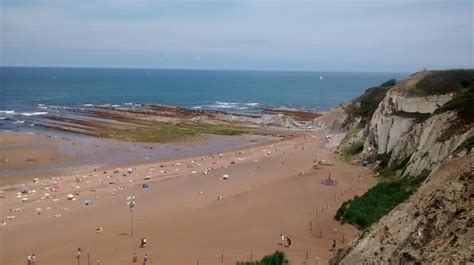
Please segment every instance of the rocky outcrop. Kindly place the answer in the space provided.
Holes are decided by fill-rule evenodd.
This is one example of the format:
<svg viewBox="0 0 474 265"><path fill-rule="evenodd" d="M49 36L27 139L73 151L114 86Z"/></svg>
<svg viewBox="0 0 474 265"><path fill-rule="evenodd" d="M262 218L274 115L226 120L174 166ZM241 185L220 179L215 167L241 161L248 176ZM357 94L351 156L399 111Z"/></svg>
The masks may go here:
<svg viewBox="0 0 474 265"><path fill-rule="evenodd" d="M428 113L432 114L436 109L443 105L447 102L452 99L453 95L452 94L440 95L436 95L420 97L408 97L400 95L392 91L388 97L390 101L390 105L392 105L394 110L402 112L415 113Z"/></svg>
<svg viewBox="0 0 474 265"><path fill-rule="evenodd" d="M368 152L375 152L379 154L388 153L392 151L395 146L404 141L404 136L409 132L419 119L424 117L424 114L432 114L438 107L443 105L452 98L452 95L437 95L425 97L407 97L400 94L400 87L396 87L389 91L375 112L369 124L368 137L364 149Z"/></svg>
<svg viewBox="0 0 474 265"><path fill-rule="evenodd" d="M462 144L474 136L474 130L471 128L465 131L455 128L457 123L457 112L447 112L439 115L435 115L423 122L415 125L409 133L402 137L400 142L398 142L392 150L389 164L394 164L405 159L409 159L405 169L401 177L410 176L418 176L425 170L430 171L438 166L442 161L448 157Z"/></svg>
<svg viewBox="0 0 474 265"><path fill-rule="evenodd" d="M474 214L473 207L474 185L474 157L472 153L463 157L446 160L439 169L435 171L424 185L406 202L400 205L374 225L360 237L351 243L349 247L339 253L336 263L345 265L360 264L467 264L474 261L473 249L474 235Z"/></svg>
<svg viewBox="0 0 474 265"><path fill-rule="evenodd" d="M339 252L334 262L338 264L466 264L474 261L474 227L474 130L472 114L472 92L474 84L474 71L470 70L449 71L419 72L400 82L387 92L363 130L359 129L358 134L348 131L349 138L345 142L350 144L365 139L363 151L360 157L375 158L387 170L399 178L425 179L416 193L365 231L345 249Z"/></svg>

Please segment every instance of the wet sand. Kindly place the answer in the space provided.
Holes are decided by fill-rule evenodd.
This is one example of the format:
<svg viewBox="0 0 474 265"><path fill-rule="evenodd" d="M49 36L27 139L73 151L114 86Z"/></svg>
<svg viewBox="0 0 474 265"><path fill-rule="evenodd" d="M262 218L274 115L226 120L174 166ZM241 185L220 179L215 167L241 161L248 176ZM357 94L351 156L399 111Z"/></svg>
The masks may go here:
<svg viewBox="0 0 474 265"><path fill-rule="evenodd" d="M243 150L136 166L130 174L126 168L110 168L82 175L65 175L59 180L43 180L29 184L30 191L36 191L25 195L17 194L18 190L5 191L1 209L1 218L7 224L0 226L0 264L24 264L27 254L35 253L39 264L77 264L75 257L77 246L83 249L81 264L87 264L87 253L93 265L98 258L102 264L131 264L131 254L136 251L140 262L145 252L150 257L149 264L198 264L234 264L238 260L257 259L276 250L284 250L293 264L299 264L307 259L314 264L319 257L319 264L325 264L334 253L329 249L334 238L340 247L350 241L358 232L351 225L341 225L333 219L336 210L344 200L365 192L373 182L363 167L347 165L338 162L331 148L325 146L326 142L324 135L314 132L301 137ZM136 207L133 213L134 236L130 235L130 212L126 204L127 196L136 196ZM287 234L293 241L291 248L279 245L279 233ZM337 186L324 186L320 181L330 174L337 180ZM147 237L148 245L145 249L138 248L141 236ZM317 169L312 169L315 161L325 161ZM66 200L69 193L78 194L75 200ZM92 199L92 205L83 205L86 198ZM97 227L103 227L103 233L96 233ZM230 175L227 180L221 179L224 174ZM55 191L47 189L62 186ZM146 182L150 188L142 188Z"/></svg>
<svg viewBox="0 0 474 265"><path fill-rule="evenodd" d="M279 137L273 137L253 135L234 136L204 135L187 143L134 143L102 138L58 132L44 132L26 133L10 132L8 133L0 133L0 186L16 184L31 180L36 177L41 179L75 173L84 174L95 168L105 168L113 166L119 166L126 167L139 164L150 163L150 161L162 161L204 154L240 149L272 142L279 141Z"/></svg>

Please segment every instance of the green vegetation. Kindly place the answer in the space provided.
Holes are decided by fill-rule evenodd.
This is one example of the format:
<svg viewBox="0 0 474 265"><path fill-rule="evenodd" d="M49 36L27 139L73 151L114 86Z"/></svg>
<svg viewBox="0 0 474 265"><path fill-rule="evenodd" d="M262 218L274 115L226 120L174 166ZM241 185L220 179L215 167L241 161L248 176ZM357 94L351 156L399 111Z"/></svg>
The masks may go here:
<svg viewBox="0 0 474 265"><path fill-rule="evenodd" d="M382 87L391 87L395 85L396 85L397 82L396 79L391 79L385 82L380 85Z"/></svg>
<svg viewBox="0 0 474 265"><path fill-rule="evenodd" d="M280 251L277 251L271 255L268 255L264 257L259 261L251 262L237 262L237 265L279 265L288 264L288 262L284 253Z"/></svg>
<svg viewBox="0 0 474 265"><path fill-rule="evenodd" d="M58 121L69 124L67 126L61 127L59 129L68 131L81 133L94 136L134 142L178 142L187 141L202 134L231 135L254 134L263 133L255 128L241 125L232 124L221 122L180 122L176 123L140 120L133 120L118 122L107 122L103 121L57 117L51 116L50 120Z"/></svg>
<svg viewBox="0 0 474 265"><path fill-rule="evenodd" d="M342 222L347 222L354 225L360 229L366 229L385 215L398 205L406 200L419 186L421 184L422 178L418 178L414 179L400 179L382 182L379 183L360 197L356 196L353 200L345 201L338 210L335 217L338 220Z"/></svg>
<svg viewBox="0 0 474 265"><path fill-rule="evenodd" d="M368 121L372 116L379 104L383 99L389 89L397 83L397 82L394 78L383 83L380 86L368 88L362 95L355 99L349 107L348 111L350 115L362 117L364 122Z"/></svg>
<svg viewBox="0 0 474 265"><path fill-rule="evenodd" d="M394 162L390 165L388 165L388 161L384 161L384 159L379 167L381 168L378 172L381 177L389 178L395 176L398 170L403 170L406 166L409 161L410 157L410 155L403 160ZM386 159L386 156L382 158ZM384 165L381 164L384 163Z"/></svg>
<svg viewBox="0 0 474 265"><path fill-rule="evenodd" d="M413 94L419 96L423 96L441 94L445 94L454 92L458 92L464 89L473 85L474 81L474 70L448 70L444 71L433 71L429 73L420 80L410 91Z"/></svg>
<svg viewBox="0 0 474 265"><path fill-rule="evenodd" d="M459 110L458 114L459 118L466 123L470 123L474 122L474 81L470 83L466 82L462 83L466 86L453 98L444 105L436 110L436 114L442 113L446 111L455 110Z"/></svg>
<svg viewBox="0 0 474 265"><path fill-rule="evenodd" d="M364 143L362 142L349 145L349 140L357 135L362 129L360 128L352 128L347 132L345 136L341 141L339 145L340 147L340 156L343 161L348 161L352 156L357 154L363 151L363 149Z"/></svg>
<svg viewBox="0 0 474 265"><path fill-rule="evenodd" d="M364 144L363 142L359 142L342 148L341 153L340 151L341 158L343 161L347 161L353 156L362 152L363 150Z"/></svg>
<svg viewBox="0 0 474 265"><path fill-rule="evenodd" d="M373 87L366 90L364 94L359 97L355 99L354 103L355 102L360 104L358 108L355 108L354 113L356 115L370 119L377 108L380 102L382 101L390 87L384 86L378 87Z"/></svg>
<svg viewBox="0 0 474 265"><path fill-rule="evenodd" d="M136 126L120 125L109 123L102 123L98 129L98 136L102 137L134 142L176 142L188 140L193 137L203 134L230 135L255 134L256 130L248 127L223 123L216 124L212 123L190 122L183 122L175 124L161 122L157 122L146 126Z"/></svg>

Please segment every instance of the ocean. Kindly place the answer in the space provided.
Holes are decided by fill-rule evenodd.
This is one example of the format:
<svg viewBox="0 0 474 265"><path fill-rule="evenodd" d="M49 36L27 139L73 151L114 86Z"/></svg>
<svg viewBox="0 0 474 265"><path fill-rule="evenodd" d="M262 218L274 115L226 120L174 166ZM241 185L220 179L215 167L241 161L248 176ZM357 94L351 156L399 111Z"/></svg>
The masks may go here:
<svg viewBox="0 0 474 265"><path fill-rule="evenodd" d="M32 117L58 112L65 108L87 107L96 105L131 106L135 104L150 103L168 104L198 109L217 110L244 113L256 113L263 107L281 107L317 110L326 110L357 97L366 89L393 78L400 79L406 77L408 73L354 72L313 72L202 70L140 69L72 68L0 67L0 129L10 129Z"/></svg>

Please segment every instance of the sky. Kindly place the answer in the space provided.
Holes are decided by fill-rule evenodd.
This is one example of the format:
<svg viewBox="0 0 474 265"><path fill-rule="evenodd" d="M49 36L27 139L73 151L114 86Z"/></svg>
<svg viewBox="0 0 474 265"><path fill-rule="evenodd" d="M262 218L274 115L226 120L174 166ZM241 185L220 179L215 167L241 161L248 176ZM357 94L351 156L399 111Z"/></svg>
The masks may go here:
<svg viewBox="0 0 474 265"><path fill-rule="evenodd" d="M0 0L0 66L42 66L150 68L215 69L349 71L387 71L410 72L422 69L473 68L473 1L455 0L360 0L266 1L234 0L198 1L104 0Z"/></svg>

